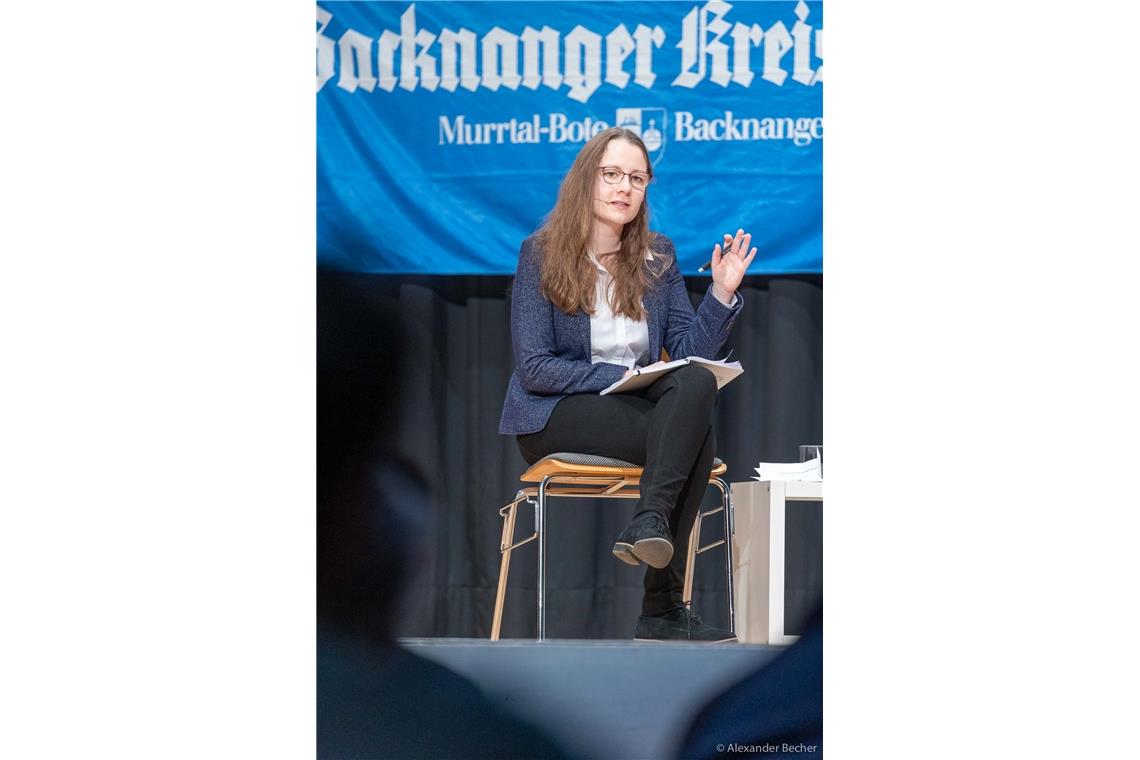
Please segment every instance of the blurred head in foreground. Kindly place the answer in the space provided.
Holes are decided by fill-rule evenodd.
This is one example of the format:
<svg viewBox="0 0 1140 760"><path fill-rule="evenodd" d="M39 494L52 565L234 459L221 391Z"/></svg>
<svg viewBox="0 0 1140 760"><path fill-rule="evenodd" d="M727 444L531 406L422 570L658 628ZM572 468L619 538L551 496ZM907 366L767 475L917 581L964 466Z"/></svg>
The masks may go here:
<svg viewBox="0 0 1140 760"><path fill-rule="evenodd" d="M318 277L317 366L317 461L318 615L320 632L368 638L377 645L391 640L402 591L422 551L427 508L425 483L416 468L397 454L393 442L399 397L398 377L394 368L402 343L396 307L363 285L360 279L324 272Z"/></svg>
<svg viewBox="0 0 1140 760"><path fill-rule="evenodd" d="M322 759L376 757L565 758L565 752L542 732L504 712L465 678L397 644L394 635L409 577L421 563L431 508L422 476L414 466L397 454L394 442L400 391L395 368L403 354L398 309L378 294L371 277L325 274L318 276L318 366L317 517L318 551L317 753Z"/></svg>

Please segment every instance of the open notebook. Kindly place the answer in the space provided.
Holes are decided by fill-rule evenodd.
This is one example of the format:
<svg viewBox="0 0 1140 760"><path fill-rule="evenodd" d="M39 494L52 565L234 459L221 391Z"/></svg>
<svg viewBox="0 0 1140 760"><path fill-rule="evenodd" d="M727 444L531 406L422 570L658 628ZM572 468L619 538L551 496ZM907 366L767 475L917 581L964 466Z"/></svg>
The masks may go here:
<svg viewBox="0 0 1140 760"><path fill-rule="evenodd" d="M707 368L716 376L718 390L743 373L743 369L738 361L712 360L696 356L691 356L686 358L668 362L662 362L637 369L634 373L616 382L599 393L603 395L631 391L647 387L664 375L680 367L690 364L696 364Z"/></svg>

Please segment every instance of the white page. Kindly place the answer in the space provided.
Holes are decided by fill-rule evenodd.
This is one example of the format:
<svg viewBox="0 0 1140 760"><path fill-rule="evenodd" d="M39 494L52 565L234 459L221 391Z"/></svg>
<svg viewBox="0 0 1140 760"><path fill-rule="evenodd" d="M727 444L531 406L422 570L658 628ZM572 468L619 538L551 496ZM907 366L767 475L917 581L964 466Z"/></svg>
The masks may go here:
<svg viewBox="0 0 1140 760"><path fill-rule="evenodd" d="M647 387L664 374L687 364L694 364L725 369L709 369L717 378L718 391L742 373L743 369L738 361L728 362L727 358L720 360L711 360L693 356L665 363L660 362L640 368L632 375L619 379L598 394L605 395L616 392L626 392Z"/></svg>

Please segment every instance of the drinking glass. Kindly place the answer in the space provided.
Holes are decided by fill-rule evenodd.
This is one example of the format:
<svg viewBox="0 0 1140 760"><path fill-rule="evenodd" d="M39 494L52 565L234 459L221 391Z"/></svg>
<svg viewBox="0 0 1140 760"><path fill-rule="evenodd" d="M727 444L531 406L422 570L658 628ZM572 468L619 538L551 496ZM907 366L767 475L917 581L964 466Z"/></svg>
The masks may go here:
<svg viewBox="0 0 1140 760"><path fill-rule="evenodd" d="M799 451L799 461L802 463L815 459L819 459L819 467L820 477L822 480L823 474L822 470L823 464L822 445L815 444L809 445L801 445L798 447Z"/></svg>

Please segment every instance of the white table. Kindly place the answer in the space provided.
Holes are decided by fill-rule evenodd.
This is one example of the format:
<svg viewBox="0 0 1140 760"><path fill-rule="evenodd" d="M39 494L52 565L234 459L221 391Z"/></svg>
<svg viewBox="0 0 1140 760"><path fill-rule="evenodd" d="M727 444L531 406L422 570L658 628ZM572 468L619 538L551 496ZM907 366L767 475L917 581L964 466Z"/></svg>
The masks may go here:
<svg viewBox="0 0 1140 760"><path fill-rule="evenodd" d="M822 481L755 481L731 483L734 524L733 546L735 622L738 640L748 643L788 645L799 637L784 634L785 544L785 510L787 501L822 501Z"/></svg>

